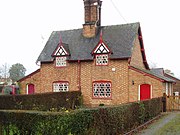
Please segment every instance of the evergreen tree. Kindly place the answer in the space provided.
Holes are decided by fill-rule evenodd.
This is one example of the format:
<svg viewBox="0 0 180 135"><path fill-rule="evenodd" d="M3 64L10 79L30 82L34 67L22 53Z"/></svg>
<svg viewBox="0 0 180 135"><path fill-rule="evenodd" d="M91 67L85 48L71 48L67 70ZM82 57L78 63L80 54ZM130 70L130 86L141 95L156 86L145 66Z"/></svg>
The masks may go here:
<svg viewBox="0 0 180 135"><path fill-rule="evenodd" d="M24 77L25 75L26 69L22 64L18 63L15 64L14 64L10 67L9 71L10 79L12 79L12 82L15 82L20 79Z"/></svg>

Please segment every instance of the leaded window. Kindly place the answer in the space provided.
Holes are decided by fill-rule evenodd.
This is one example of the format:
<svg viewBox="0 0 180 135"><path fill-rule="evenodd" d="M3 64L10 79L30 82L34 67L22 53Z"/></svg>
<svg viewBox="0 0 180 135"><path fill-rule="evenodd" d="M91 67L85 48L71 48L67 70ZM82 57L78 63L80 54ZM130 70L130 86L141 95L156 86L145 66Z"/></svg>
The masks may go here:
<svg viewBox="0 0 180 135"><path fill-rule="evenodd" d="M65 92L69 90L69 83L67 82L57 82L53 83L53 91L56 92Z"/></svg>
<svg viewBox="0 0 180 135"><path fill-rule="evenodd" d="M56 67L65 67L66 65L66 57L56 57Z"/></svg>
<svg viewBox="0 0 180 135"><path fill-rule="evenodd" d="M108 54L102 54L100 55L96 55L96 65L108 65Z"/></svg>
<svg viewBox="0 0 180 135"><path fill-rule="evenodd" d="M111 98L111 82L93 82L93 98Z"/></svg>

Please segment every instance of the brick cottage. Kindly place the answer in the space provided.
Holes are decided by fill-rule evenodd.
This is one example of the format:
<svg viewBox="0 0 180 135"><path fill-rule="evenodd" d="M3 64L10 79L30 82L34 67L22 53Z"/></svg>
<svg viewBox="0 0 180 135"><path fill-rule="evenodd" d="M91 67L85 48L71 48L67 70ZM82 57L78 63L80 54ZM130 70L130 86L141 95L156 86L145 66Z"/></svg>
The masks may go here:
<svg viewBox="0 0 180 135"><path fill-rule="evenodd" d="M84 0L85 18L85 23L83 24L83 28L63 31L53 31L48 40L44 48L36 61L40 63L40 69L28 75L20 80L19 81L21 88L21 94L27 94L51 92L81 91L83 96L84 105L97 105L102 104L109 105L113 105L158 97L161 97L167 90L172 92L173 80L162 75L156 74L150 71L146 58L140 24L139 23L135 23L107 26L101 26L101 9L102 1L98 0Z"/></svg>

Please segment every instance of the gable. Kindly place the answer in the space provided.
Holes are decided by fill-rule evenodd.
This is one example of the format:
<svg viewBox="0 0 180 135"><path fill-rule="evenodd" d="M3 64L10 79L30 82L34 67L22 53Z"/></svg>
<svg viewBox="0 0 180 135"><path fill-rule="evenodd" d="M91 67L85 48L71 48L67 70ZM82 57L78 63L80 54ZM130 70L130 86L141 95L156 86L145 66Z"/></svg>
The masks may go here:
<svg viewBox="0 0 180 135"><path fill-rule="evenodd" d="M107 45L103 42L102 32L101 30L100 36L100 40L96 47L93 49L92 54L104 54L107 53L105 54L110 53L110 50Z"/></svg>
<svg viewBox="0 0 180 135"><path fill-rule="evenodd" d="M146 69L143 62L143 56L142 58L141 48L139 42L138 35L135 40L134 45L132 50L132 54L130 62L130 65L144 69Z"/></svg>
<svg viewBox="0 0 180 135"><path fill-rule="evenodd" d="M64 56L68 55L67 51L65 49L62 45L59 45L55 51L54 50L53 56Z"/></svg>
<svg viewBox="0 0 180 135"><path fill-rule="evenodd" d="M106 53L110 53L110 49L102 42L98 44L95 48L92 53L95 54L101 54Z"/></svg>
<svg viewBox="0 0 180 135"><path fill-rule="evenodd" d="M132 49L132 53L130 61L130 65L138 67L144 69L149 69L149 66L146 59L145 51L143 42L142 37L141 31L139 27L138 34L137 33L136 37L134 41L134 44Z"/></svg>

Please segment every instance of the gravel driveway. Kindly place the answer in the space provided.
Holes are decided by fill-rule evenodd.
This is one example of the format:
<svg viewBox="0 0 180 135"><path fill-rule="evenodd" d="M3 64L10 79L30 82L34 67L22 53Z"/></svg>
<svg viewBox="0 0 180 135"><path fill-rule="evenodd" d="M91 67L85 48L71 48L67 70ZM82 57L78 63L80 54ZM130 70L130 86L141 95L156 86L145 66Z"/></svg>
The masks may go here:
<svg viewBox="0 0 180 135"><path fill-rule="evenodd" d="M162 117L158 120L155 121L151 124L145 129L136 134L137 135L157 135L157 131L171 121L178 115L180 114L180 112L167 112L169 113L164 113Z"/></svg>

